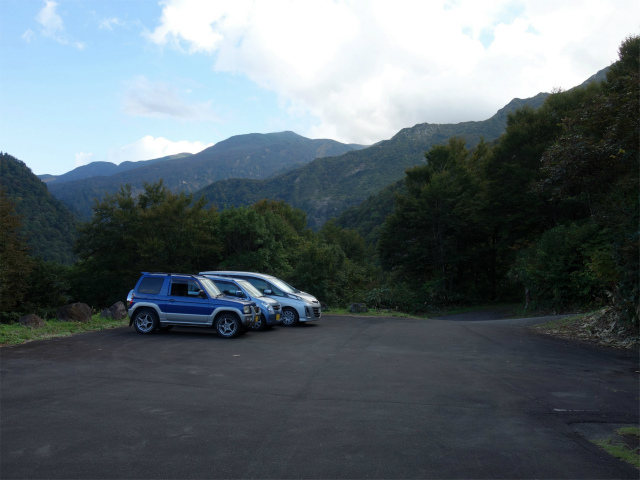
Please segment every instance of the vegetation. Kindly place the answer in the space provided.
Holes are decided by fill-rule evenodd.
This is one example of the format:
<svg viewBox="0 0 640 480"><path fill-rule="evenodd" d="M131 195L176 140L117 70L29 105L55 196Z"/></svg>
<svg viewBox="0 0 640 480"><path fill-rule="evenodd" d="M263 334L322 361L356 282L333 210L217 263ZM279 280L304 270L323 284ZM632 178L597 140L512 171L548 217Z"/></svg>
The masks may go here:
<svg viewBox="0 0 640 480"><path fill-rule="evenodd" d="M211 203L221 207L249 205L265 198L282 200L306 212L309 226L316 231L328 220L339 215L348 208L359 204L371 196L376 194L392 183L402 179L406 168L422 163L424 152L432 146L446 141L453 136L464 137L468 147L477 144L482 137L491 140L498 138L504 130L508 113L523 105L540 106L547 94L541 94L528 100L515 99L490 119L479 122L467 122L456 124L421 124L402 130L389 140L380 142L368 148L329 158L319 158L302 167L274 177L262 180L254 180L243 178L232 178L215 182L197 193L203 194Z"/></svg>
<svg viewBox="0 0 640 480"><path fill-rule="evenodd" d="M91 321L84 323L59 321L55 319L49 320L45 320L45 326L40 328L33 328L22 325L18 323L8 324L0 324L0 346L18 345L31 341L47 339L57 337L64 337L85 332L96 331L129 325L129 318L118 320L103 318L97 314L92 317Z"/></svg>
<svg viewBox="0 0 640 480"><path fill-rule="evenodd" d="M68 265L72 264L75 259L72 250L76 235L76 220L63 203L50 194L45 184L37 178L23 162L5 153L0 153L0 186L11 201L16 213L21 219L21 234L28 245L31 256Z"/></svg>
<svg viewBox="0 0 640 480"><path fill-rule="evenodd" d="M629 324L638 325L638 233L639 217L638 194L639 154L638 141L640 101L639 94L639 37L629 37L620 48L620 61L610 68L605 82L551 95L538 110L525 107L508 116L506 131L493 146L482 143L472 152L467 151L463 139L450 139L448 144L435 146L426 153L426 164L406 170L406 193L396 194L395 209L381 227L378 249L382 266L390 276L388 291L404 290L414 309L459 302L523 299L528 307L566 309L589 305L612 305ZM379 300L382 305L396 295L383 294Z"/></svg>
<svg viewBox="0 0 640 480"><path fill-rule="evenodd" d="M607 71L606 81L538 98L542 105L535 110L524 102L515 112L501 112L507 118L504 133L490 143L479 136L479 121L463 125L473 139L449 135L456 127L423 125L404 130L389 141L336 157L324 158L270 180L227 180L206 190L204 197L175 192L161 180L137 187L127 184L93 203L92 218L79 226L74 252L78 260L70 267L41 258L24 248L23 231L30 218L12 213L26 202L15 187L2 201L1 320L17 320L22 313L40 313L46 317L60 304L79 300L99 309L125 299L142 271L193 272L224 269L258 271L275 275L312 294L332 308L343 308L353 302L365 303L369 308L418 313L493 302L522 302L527 309L567 310L605 308L608 316L631 332L638 327L639 145L639 37L629 37L620 48L620 60ZM21 162L3 155L3 172L27 171ZM367 195L369 200L335 220L324 221ZM231 140L222 147L229 156L243 149ZM266 138L250 136L256 151L264 150ZM9 185L18 185L20 176L11 172ZM44 187L37 179L29 193ZM209 201L228 207L220 212ZM278 139L296 143L290 134ZM416 154L427 160L417 165Z"/></svg>
<svg viewBox="0 0 640 480"><path fill-rule="evenodd" d="M640 427L622 427L616 431L615 440L613 437L594 442L599 446L612 455L640 469Z"/></svg>

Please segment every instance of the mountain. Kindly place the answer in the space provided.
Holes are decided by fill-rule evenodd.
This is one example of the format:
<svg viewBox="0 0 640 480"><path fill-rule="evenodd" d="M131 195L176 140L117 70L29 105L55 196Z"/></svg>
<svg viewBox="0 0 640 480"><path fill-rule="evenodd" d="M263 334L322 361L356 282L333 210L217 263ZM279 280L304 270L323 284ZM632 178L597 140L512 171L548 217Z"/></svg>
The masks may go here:
<svg viewBox="0 0 640 480"><path fill-rule="evenodd" d="M193 155L189 153L181 153L179 154L167 156L160 158L143 161L125 161L118 165L110 162L93 162L83 166L78 167L71 171L61 175L52 175L46 174L37 176L46 183L51 184L55 182L59 184L66 182L99 176L110 176L119 173L138 168L151 165L158 162L183 158Z"/></svg>
<svg viewBox="0 0 640 480"><path fill-rule="evenodd" d="M380 191L386 186L403 178L407 168L424 162L424 154L433 145L446 142L450 137L465 137L468 148L474 147L483 137L487 142L496 139L504 132L508 114L527 104L535 109L541 105L549 94L541 93L529 99L514 99L488 120L453 124L420 124L402 130L389 140L379 142L372 146L335 157L317 159L302 167L268 179L260 180L240 179L236 178L216 182L197 192L197 196L203 195L211 202L219 207L247 205L265 198L282 200L306 212L309 226L317 229L327 220L340 214L347 208L358 204Z"/></svg>
<svg viewBox="0 0 640 480"><path fill-rule="evenodd" d="M166 186L174 192L180 191L193 192L199 190L217 180L239 177L253 179L260 179L298 167L320 157L329 157L362 148L358 145L347 145L331 140L312 140L288 131L279 133L238 135L223 141L196 154L185 157L158 162L108 176L96 176L63 183L55 182L48 184L50 191L80 217L86 218L90 217L94 198L102 198L105 193L115 193L122 184L129 183L133 188L134 193L142 191L145 182L149 183L163 179Z"/></svg>
<svg viewBox="0 0 640 480"><path fill-rule="evenodd" d="M72 249L76 236L76 219L62 202L51 195L46 186L23 162L5 153L0 153L0 185L5 191L9 199L14 203L16 212L21 216L23 230L26 235L31 256L39 256L46 260L66 264L74 263L74 255Z"/></svg>

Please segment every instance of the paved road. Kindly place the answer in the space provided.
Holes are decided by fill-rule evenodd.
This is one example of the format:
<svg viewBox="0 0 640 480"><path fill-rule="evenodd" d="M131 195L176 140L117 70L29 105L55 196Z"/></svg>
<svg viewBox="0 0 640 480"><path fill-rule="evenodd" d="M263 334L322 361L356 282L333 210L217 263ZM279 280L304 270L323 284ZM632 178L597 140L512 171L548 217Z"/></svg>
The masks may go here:
<svg viewBox="0 0 640 480"><path fill-rule="evenodd" d="M209 331L186 328L146 337L124 328L1 349L0 478L467 478L638 478L638 470L604 454L578 434L578 425L603 423L638 424L639 358L531 334L524 328L536 319L465 321L325 316L317 323L296 328L278 328L232 340L219 339Z"/></svg>

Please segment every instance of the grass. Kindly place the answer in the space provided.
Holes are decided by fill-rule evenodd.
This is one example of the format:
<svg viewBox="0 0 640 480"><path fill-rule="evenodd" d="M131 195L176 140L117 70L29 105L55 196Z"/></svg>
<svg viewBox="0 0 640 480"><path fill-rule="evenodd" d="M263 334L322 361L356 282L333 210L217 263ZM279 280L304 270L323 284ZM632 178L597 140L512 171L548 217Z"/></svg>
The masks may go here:
<svg viewBox="0 0 640 480"><path fill-rule="evenodd" d="M613 437L607 439L594 442L610 454L624 461L633 465L637 468L640 468L640 427L623 427L616 431L618 438L614 439ZM633 447L629 446L629 442L633 444Z"/></svg>
<svg viewBox="0 0 640 480"><path fill-rule="evenodd" d="M117 320L102 318L99 314L95 314L88 323L66 322L55 320L45 320L45 326L40 328L33 328L24 326L18 323L12 324L0 324L0 346L9 346L18 345L32 341L60 337L66 337L81 333L120 327L129 325L129 318Z"/></svg>

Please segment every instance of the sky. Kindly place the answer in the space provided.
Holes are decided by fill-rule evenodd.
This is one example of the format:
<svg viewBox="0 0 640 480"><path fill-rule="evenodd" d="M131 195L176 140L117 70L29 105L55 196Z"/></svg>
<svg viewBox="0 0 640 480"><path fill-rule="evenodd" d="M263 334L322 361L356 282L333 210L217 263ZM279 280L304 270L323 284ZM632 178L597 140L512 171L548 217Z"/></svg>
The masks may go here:
<svg viewBox="0 0 640 480"><path fill-rule="evenodd" d="M513 99L574 87L617 59L619 45L628 36L640 33L640 1L634 0L245 0L0 0L0 150L25 162L35 174L60 174L94 161L119 162L145 160L183 152L196 153L233 135L292 131L309 138L330 138L341 142L367 145L390 138L403 128L422 123L452 123L485 120Z"/></svg>

